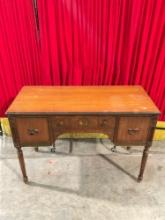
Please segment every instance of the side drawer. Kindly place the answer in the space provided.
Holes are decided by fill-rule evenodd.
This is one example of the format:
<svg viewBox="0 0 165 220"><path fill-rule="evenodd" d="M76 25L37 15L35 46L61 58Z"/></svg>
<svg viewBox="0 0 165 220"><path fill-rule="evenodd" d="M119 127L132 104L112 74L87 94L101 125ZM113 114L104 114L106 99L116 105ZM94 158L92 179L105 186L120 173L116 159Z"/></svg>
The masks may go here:
<svg viewBox="0 0 165 220"><path fill-rule="evenodd" d="M138 145L145 144L147 140L151 124L151 118L149 117L143 117L139 116L135 117L134 116L132 117L121 117L119 121L119 124L117 136L117 141L116 139L117 144L133 145Z"/></svg>
<svg viewBox="0 0 165 220"><path fill-rule="evenodd" d="M46 145L50 143L49 132L48 126L48 122L46 118L38 118L26 117L22 117L20 118L16 118L16 123L19 140L20 144L25 145L36 145L34 144Z"/></svg>

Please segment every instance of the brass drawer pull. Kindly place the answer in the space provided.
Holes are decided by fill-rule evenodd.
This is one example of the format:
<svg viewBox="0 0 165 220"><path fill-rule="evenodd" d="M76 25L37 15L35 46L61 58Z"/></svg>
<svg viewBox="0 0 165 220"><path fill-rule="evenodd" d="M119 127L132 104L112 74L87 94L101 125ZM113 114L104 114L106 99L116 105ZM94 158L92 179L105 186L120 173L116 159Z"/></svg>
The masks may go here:
<svg viewBox="0 0 165 220"><path fill-rule="evenodd" d="M29 135L31 135L31 136L39 133L39 130L37 129L27 129Z"/></svg>
<svg viewBox="0 0 165 220"><path fill-rule="evenodd" d="M63 121L59 121L58 124L59 126L63 126L64 124L64 122Z"/></svg>
<svg viewBox="0 0 165 220"><path fill-rule="evenodd" d="M79 122L79 125L83 126L81 125L83 125L83 121L81 119Z"/></svg>
<svg viewBox="0 0 165 220"><path fill-rule="evenodd" d="M139 128L128 128L128 133L129 135L133 135L137 134L140 130Z"/></svg>
<svg viewBox="0 0 165 220"><path fill-rule="evenodd" d="M102 119L101 126L107 126L108 121L105 119L103 121Z"/></svg>
<svg viewBox="0 0 165 220"><path fill-rule="evenodd" d="M81 119L83 120L79 120L79 122L78 122L80 126L86 126L87 128L88 124L88 121L86 120Z"/></svg>

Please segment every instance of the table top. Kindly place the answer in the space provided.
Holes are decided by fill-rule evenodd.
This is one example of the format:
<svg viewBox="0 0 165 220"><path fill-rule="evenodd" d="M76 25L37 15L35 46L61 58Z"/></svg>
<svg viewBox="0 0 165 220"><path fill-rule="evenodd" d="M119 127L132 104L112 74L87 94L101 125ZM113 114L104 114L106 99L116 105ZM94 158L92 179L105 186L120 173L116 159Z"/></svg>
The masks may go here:
<svg viewBox="0 0 165 220"><path fill-rule="evenodd" d="M8 109L6 113L9 114L53 114L61 113L59 114L78 113L87 113L91 114L100 113L131 113L154 114L160 114L159 110L145 91L141 86L24 86L19 93Z"/></svg>

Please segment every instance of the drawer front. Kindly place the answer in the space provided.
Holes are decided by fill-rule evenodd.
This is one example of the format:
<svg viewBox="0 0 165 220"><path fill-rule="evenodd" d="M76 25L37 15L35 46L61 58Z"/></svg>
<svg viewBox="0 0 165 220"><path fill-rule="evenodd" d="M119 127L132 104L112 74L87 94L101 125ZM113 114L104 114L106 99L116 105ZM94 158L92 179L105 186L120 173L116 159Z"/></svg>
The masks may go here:
<svg viewBox="0 0 165 220"><path fill-rule="evenodd" d="M17 118L16 121L17 129L19 137L20 144L27 145L41 144L42 145L49 144L50 140L49 139L49 135L48 122L46 118Z"/></svg>
<svg viewBox="0 0 165 220"><path fill-rule="evenodd" d="M67 131L71 129L71 125L72 117L70 116L55 116L54 118L53 116L52 122L53 130L56 131Z"/></svg>
<svg viewBox="0 0 165 220"><path fill-rule="evenodd" d="M117 139L117 143L120 144L133 144L138 145L143 144L147 141L148 135L149 130L151 125L151 119L148 117L121 117L119 121L119 125Z"/></svg>
<svg viewBox="0 0 165 220"><path fill-rule="evenodd" d="M114 129L115 127L115 117L113 116L98 116L98 127L104 130Z"/></svg>
<svg viewBox="0 0 165 220"><path fill-rule="evenodd" d="M68 116L55 116L53 119L53 126L55 131L63 131L68 132L66 131L89 132L94 132L101 131L99 132L105 131L109 131L114 129L115 125L115 117L109 116Z"/></svg>
<svg viewBox="0 0 165 220"><path fill-rule="evenodd" d="M95 130L97 127L97 117L83 116L76 116L72 118L72 123L71 121L73 128L77 131L82 131Z"/></svg>

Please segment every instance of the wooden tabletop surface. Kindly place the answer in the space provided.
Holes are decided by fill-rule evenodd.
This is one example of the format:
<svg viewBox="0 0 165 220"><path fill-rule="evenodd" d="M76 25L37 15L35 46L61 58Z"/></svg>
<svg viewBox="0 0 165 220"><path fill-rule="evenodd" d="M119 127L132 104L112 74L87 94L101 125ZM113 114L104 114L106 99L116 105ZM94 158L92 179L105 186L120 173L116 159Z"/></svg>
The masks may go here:
<svg viewBox="0 0 165 220"><path fill-rule="evenodd" d="M158 109L142 87L140 86L24 86L8 109L7 114L37 114L77 113L140 113L149 114L147 113L160 114Z"/></svg>

